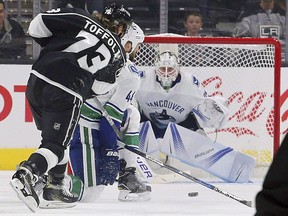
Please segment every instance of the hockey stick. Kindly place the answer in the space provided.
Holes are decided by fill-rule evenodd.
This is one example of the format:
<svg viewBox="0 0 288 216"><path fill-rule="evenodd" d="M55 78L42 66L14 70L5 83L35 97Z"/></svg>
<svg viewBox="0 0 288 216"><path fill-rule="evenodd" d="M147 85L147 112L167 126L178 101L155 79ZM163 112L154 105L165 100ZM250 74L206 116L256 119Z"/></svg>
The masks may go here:
<svg viewBox="0 0 288 216"><path fill-rule="evenodd" d="M163 175L159 175L152 171L152 170L149 166L146 161L140 160L138 158L137 163L137 167L138 165L139 169L144 177L148 182L159 183L166 183L171 182L171 178L174 178L175 179L174 175L169 174ZM127 125L126 123L124 127L120 132L119 130L116 126L112 119L104 108L102 104L100 102L95 96L93 99L96 104L101 111L103 116L105 117L111 127L112 127L116 134L119 139L122 140L126 133L128 128L129 123L129 121ZM120 142L118 139L117 144Z"/></svg>
<svg viewBox="0 0 288 216"><path fill-rule="evenodd" d="M129 122L125 126L122 130L122 131L119 130L112 119L109 115L108 113L100 102L97 97L93 97L94 102L96 103L98 107L101 111L103 116L105 117L109 124L113 129L119 139L122 140L126 133L128 128Z"/></svg>
<svg viewBox="0 0 288 216"><path fill-rule="evenodd" d="M245 200L225 191L213 185L201 180L186 173L174 167L164 163L158 159L154 158L147 154L125 144L125 143L118 141L118 145L154 163L159 165L160 166L180 175L197 183L207 188L217 192L228 197L237 201L249 207L252 207L252 201ZM95 103L99 106L98 108L102 111L102 115L106 118L110 125L113 129L117 135L120 140L121 134L120 132L111 118L100 102L95 96L94 99Z"/></svg>
<svg viewBox="0 0 288 216"><path fill-rule="evenodd" d="M121 142L119 142L119 145L124 148L127 149L132 152L157 164L162 167L167 169L180 175L195 182L204 186L210 189L222 194L239 202L247 206L252 207L252 201L248 201L238 197L219 188L213 185L203 181L188 174L172 166L166 164L159 160L154 158L147 154L129 146L128 146Z"/></svg>

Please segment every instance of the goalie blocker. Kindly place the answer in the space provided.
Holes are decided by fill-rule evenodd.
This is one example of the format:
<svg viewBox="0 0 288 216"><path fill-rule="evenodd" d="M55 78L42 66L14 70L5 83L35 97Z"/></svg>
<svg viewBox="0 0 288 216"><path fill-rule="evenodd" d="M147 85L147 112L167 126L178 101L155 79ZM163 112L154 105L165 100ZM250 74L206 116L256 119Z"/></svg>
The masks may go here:
<svg viewBox="0 0 288 216"><path fill-rule="evenodd" d="M255 159L240 152L234 150L230 147L225 146L214 141L207 137L170 122L163 138L163 141L158 150L159 151L167 155L177 159L186 164L203 169L209 173L228 182L246 183L250 181L255 163ZM147 141L140 146L140 149L155 152L155 146L152 151L149 147L149 145L156 146L152 143L149 143L149 140L154 140L155 139L141 137ZM145 130L152 130L151 125L145 124L146 128L148 126ZM150 137L153 133L144 133Z"/></svg>

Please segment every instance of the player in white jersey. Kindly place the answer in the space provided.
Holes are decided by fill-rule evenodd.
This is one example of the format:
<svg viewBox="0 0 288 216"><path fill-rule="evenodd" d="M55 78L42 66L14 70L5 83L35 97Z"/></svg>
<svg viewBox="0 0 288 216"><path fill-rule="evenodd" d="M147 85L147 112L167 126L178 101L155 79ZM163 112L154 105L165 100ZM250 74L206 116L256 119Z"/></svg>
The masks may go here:
<svg viewBox="0 0 288 216"><path fill-rule="evenodd" d="M255 159L240 152L235 151L231 147L222 145L206 136L204 129L207 128L217 129L223 127L226 123L228 112L228 104L226 99L220 96L209 96L197 78L192 75L181 73L176 55L169 51L160 53L155 69L145 71L145 73L142 77L140 87L136 94L136 99L140 107L142 126L140 132L140 150L144 151L168 163L174 160L169 157L175 158L185 163L202 169L228 182L248 182L252 174L255 161Z"/></svg>
<svg viewBox="0 0 288 216"><path fill-rule="evenodd" d="M141 84L136 96L137 101L141 112L141 121L150 120L156 138L163 138L164 134L169 123L174 123L194 131L201 130L202 127L219 128L225 124L227 113L227 104L225 104L225 99L221 97L209 97L207 93L197 78L192 75L188 75L180 72L177 56L173 53L169 51L165 51L159 55L159 56L155 69L147 70L141 80Z"/></svg>
<svg viewBox="0 0 288 216"><path fill-rule="evenodd" d="M120 191L118 199L121 201L134 201L150 199L150 194L151 188L138 179L135 172L135 162L131 155L127 153L124 149L120 150L120 165L116 135L104 116L102 116L101 110L93 99L88 99L81 108L81 114L78 126L76 128L70 149L70 162L72 174L79 177L83 182L85 187L82 199L83 202L91 202L98 198L105 185L113 184L119 172L118 187ZM114 121L115 125L120 129L120 125L123 120L125 110L134 109L130 104L135 94L139 87L141 73L129 59L125 67L120 73L116 85L105 94L96 96ZM139 48L139 43L143 43L144 35L139 26L133 23L127 33L122 39L122 43L126 51L133 59ZM140 117L136 110L131 113L135 116L130 119L136 119L130 121L127 132L123 140L128 145L138 147L139 142L138 135Z"/></svg>

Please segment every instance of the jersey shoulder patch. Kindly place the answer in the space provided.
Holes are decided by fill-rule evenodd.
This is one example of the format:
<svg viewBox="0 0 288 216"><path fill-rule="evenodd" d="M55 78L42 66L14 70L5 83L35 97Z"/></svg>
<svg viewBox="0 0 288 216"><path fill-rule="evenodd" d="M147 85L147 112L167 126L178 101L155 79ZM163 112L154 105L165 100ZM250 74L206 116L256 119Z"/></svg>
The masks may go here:
<svg viewBox="0 0 288 216"><path fill-rule="evenodd" d="M197 85L198 87L200 85L199 81L196 77L192 75L192 80L193 84Z"/></svg>
<svg viewBox="0 0 288 216"><path fill-rule="evenodd" d="M208 95L205 89L204 89L202 85L196 77L192 75L192 77L191 75L193 85L195 85L200 89L202 89L203 88L202 92L203 90L203 97L207 97Z"/></svg>
<svg viewBox="0 0 288 216"><path fill-rule="evenodd" d="M143 78L145 75L144 71L137 70L139 69L133 64L130 64L126 67L128 67L129 71L136 74L141 78Z"/></svg>

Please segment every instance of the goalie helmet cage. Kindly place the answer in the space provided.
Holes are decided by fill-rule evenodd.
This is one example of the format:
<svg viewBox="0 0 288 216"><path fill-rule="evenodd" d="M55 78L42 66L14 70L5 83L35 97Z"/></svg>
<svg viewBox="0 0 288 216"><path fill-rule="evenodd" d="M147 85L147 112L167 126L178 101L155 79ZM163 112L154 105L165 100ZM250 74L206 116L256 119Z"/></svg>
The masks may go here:
<svg viewBox="0 0 288 216"><path fill-rule="evenodd" d="M145 70L154 66L157 55L161 52L169 50L175 53L178 57L181 73L191 74L197 78L205 88L209 95L221 95L228 99L229 111L228 120L225 126L217 131L204 128L210 138L220 143L231 147L236 150L254 157L256 160L256 167L266 167L266 171L272 160L273 156L277 150L280 144L280 81L281 59L281 45L277 40L270 38L226 38L216 37L210 38L206 37L200 38L186 37L169 33L165 34L146 36L144 41L136 57L136 64L141 70Z"/></svg>

